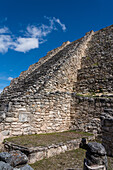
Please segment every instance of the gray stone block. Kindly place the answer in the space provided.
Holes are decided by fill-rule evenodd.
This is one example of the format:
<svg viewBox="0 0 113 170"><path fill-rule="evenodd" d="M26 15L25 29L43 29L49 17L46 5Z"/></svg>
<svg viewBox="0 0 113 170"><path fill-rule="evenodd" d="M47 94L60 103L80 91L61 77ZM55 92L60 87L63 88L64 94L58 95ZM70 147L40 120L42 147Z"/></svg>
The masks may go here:
<svg viewBox="0 0 113 170"><path fill-rule="evenodd" d="M26 164L28 160L27 156L23 153L17 150L18 151L15 150L13 151L9 152L11 153L4 152L0 153L0 160L10 164L11 166L16 167L17 165Z"/></svg>
<svg viewBox="0 0 113 170"><path fill-rule="evenodd" d="M11 165L2 161L0 161L0 170L13 170L13 167L9 166Z"/></svg>
<svg viewBox="0 0 113 170"><path fill-rule="evenodd" d="M102 144L95 142L91 142L89 143L88 144L88 149L87 147L88 152L90 152L94 154L101 155L106 155L106 152L104 146Z"/></svg>
<svg viewBox="0 0 113 170"><path fill-rule="evenodd" d="M27 164L27 165L24 166L19 168L15 168L12 170L34 170L31 166Z"/></svg>

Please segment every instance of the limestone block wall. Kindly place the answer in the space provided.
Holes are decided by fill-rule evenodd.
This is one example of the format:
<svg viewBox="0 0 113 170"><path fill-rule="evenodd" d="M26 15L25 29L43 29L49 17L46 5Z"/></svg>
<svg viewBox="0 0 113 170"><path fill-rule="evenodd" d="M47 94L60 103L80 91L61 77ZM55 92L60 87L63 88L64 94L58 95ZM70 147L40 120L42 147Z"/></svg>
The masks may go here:
<svg viewBox="0 0 113 170"><path fill-rule="evenodd" d="M9 111L5 112L4 119L1 121L0 126L0 130L3 136L7 137L8 136L12 136L26 134L45 133L69 130L70 124L70 111L71 95L67 93L61 93L55 92L57 93L45 93L36 95L29 98L26 97L22 99L17 100L13 99L12 100L7 108L8 110Z"/></svg>
<svg viewBox="0 0 113 170"><path fill-rule="evenodd" d="M113 109L105 109L103 113L101 115L101 122L102 136L102 143L104 146L107 152L107 153L109 156L113 156Z"/></svg>
<svg viewBox="0 0 113 170"><path fill-rule="evenodd" d="M77 95L73 93L72 97L73 99L72 101L70 114L71 118L71 128L73 129L80 130L88 132L92 132L96 134L100 134L101 132L101 119L100 121L101 113L102 113L104 109L113 109L113 98L107 97L86 97Z"/></svg>

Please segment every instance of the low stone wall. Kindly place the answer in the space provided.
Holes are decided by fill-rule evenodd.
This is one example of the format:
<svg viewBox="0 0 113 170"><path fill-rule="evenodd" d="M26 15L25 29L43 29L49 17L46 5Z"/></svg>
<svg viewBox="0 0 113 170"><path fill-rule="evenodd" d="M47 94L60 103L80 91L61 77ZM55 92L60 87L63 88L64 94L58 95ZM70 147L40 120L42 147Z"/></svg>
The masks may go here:
<svg viewBox="0 0 113 170"><path fill-rule="evenodd" d="M113 156L113 110L111 109L107 109L103 111L105 112L103 114L102 112L101 118L101 122L102 136L102 143L104 146L107 152L107 155L112 156Z"/></svg>
<svg viewBox="0 0 113 170"><path fill-rule="evenodd" d="M9 142L6 141L4 145L6 150L8 151L13 150L19 150L24 153L28 156L29 162L31 164L36 162L37 161L57 155L61 154L59 153L65 153L63 152L79 148L80 143L82 139L83 138L78 138L70 141L68 141L64 143L62 142L57 144L53 144L48 146L43 147L45 146L33 147L29 148L21 146L19 146L13 143ZM88 136L87 139L89 141L93 140L96 138L93 136Z"/></svg>
<svg viewBox="0 0 113 170"><path fill-rule="evenodd" d="M100 117L103 110L109 108L113 108L113 98L107 97L86 97L77 95L73 93L72 97L73 99L72 101L70 114L71 118L71 129L76 130L74 129L89 132L91 132L95 134L100 134L101 132L101 128Z"/></svg>

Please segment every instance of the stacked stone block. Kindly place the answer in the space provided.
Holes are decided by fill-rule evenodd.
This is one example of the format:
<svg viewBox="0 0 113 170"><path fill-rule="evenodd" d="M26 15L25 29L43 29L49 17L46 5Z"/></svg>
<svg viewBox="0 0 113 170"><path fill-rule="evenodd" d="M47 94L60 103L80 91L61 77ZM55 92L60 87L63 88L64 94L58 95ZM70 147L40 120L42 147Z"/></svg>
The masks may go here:
<svg viewBox="0 0 113 170"><path fill-rule="evenodd" d="M84 161L84 170L98 170L96 169L101 170L107 170L107 158L105 149L103 145L99 143L94 142L90 142L90 144L89 142L87 146L86 159Z"/></svg>
<svg viewBox="0 0 113 170"><path fill-rule="evenodd" d="M87 97L79 95L75 93L73 93L72 96L71 111L70 109L71 115L70 113L71 119L71 129L76 130L90 132L94 133L96 135L101 133L101 123L100 118L101 114L104 110L105 109L113 109L113 98L109 96L110 97L106 96L96 97L91 96Z"/></svg>
<svg viewBox="0 0 113 170"><path fill-rule="evenodd" d="M10 103L8 107L8 112L2 114L1 129L3 136L9 136L7 135L15 136L24 134L24 135L28 134L47 133L68 130L70 125L70 106L71 94L66 93L62 93L56 92L57 93L52 93L36 94L33 96L29 98L25 97L25 99L17 100L15 102L14 98Z"/></svg>
<svg viewBox="0 0 113 170"><path fill-rule="evenodd" d="M111 156L113 156L113 109L105 109L101 116L101 122L102 136L102 143L104 146L106 150L108 155Z"/></svg>

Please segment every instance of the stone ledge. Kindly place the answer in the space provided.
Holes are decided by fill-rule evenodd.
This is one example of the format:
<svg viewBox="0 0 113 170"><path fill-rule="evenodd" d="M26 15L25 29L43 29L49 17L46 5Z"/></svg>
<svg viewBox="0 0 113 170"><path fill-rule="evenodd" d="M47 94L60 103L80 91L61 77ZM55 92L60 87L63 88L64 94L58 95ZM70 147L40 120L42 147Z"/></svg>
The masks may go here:
<svg viewBox="0 0 113 170"><path fill-rule="evenodd" d="M72 140L65 142L66 143L61 142L57 144L53 144L48 146L46 146L30 147L30 148L18 145L15 144L11 142L5 141L4 146L7 151L15 150L19 150L24 153L28 156L29 163L31 164L36 162L37 161L41 160L45 158L48 158L53 156L58 155L61 153L63 153L67 151L72 150L79 148L80 143L82 139L83 138L79 138L77 139ZM87 139L89 141L94 140L95 138L95 136L88 136Z"/></svg>

